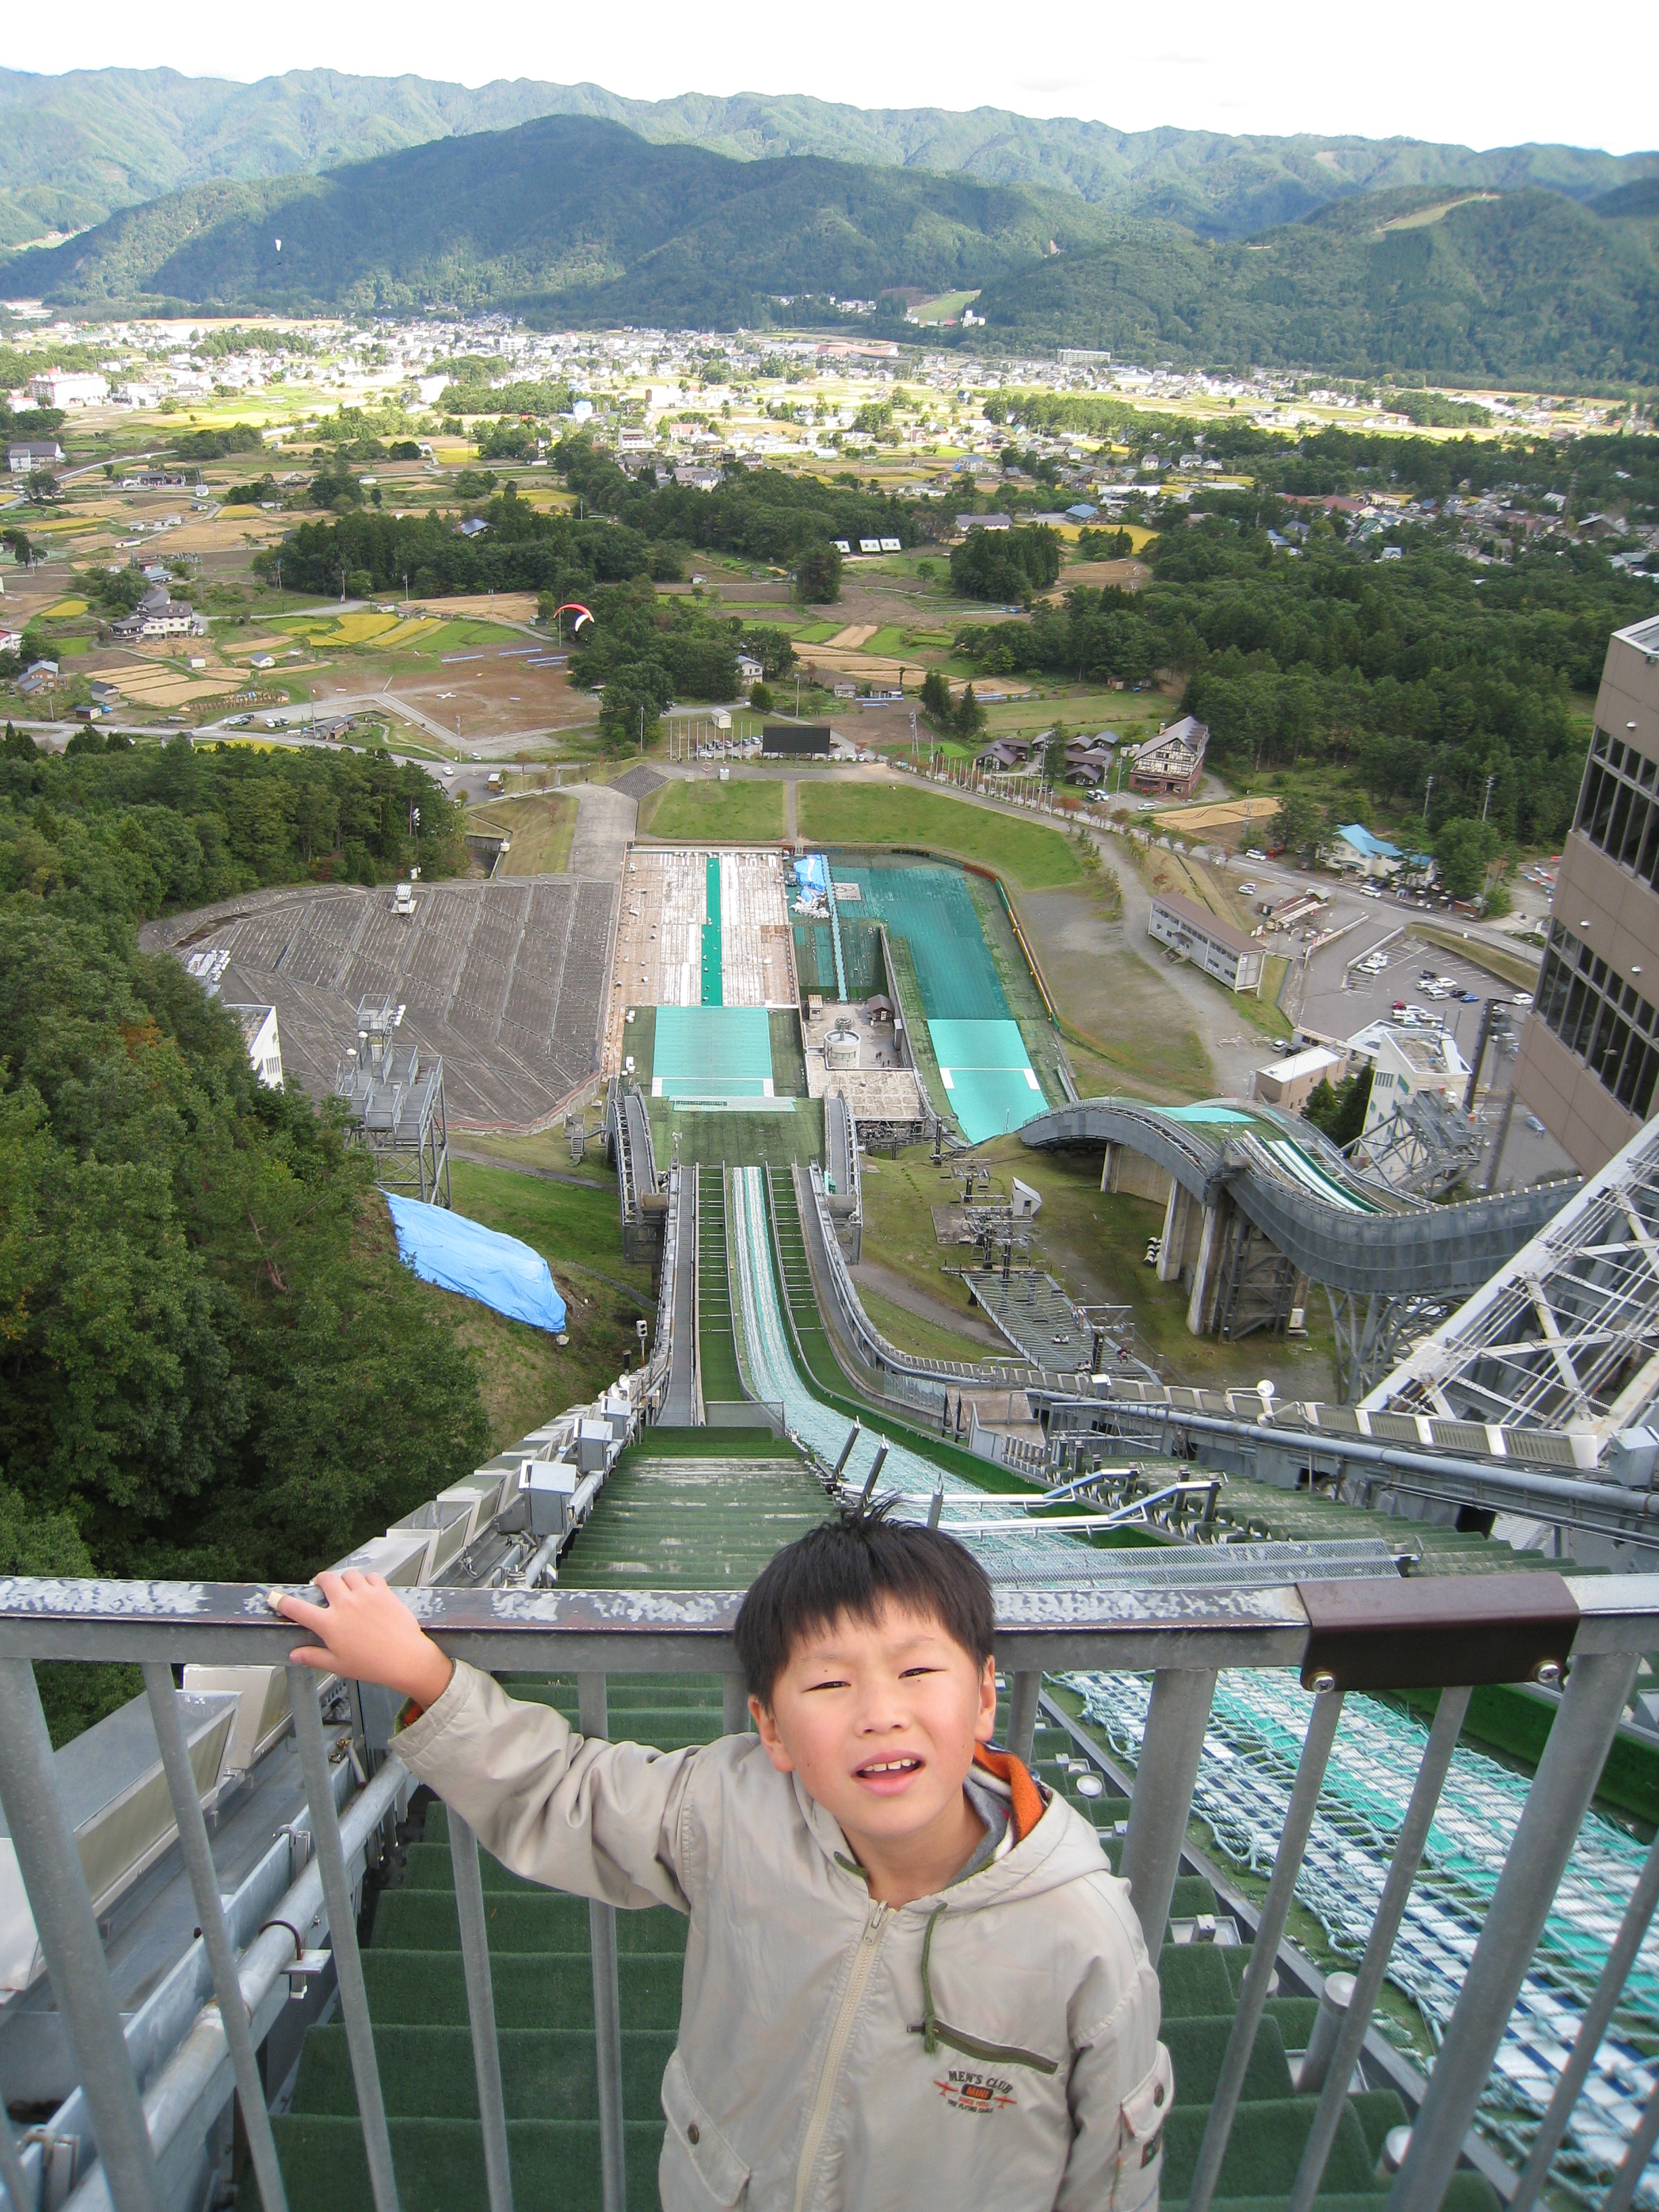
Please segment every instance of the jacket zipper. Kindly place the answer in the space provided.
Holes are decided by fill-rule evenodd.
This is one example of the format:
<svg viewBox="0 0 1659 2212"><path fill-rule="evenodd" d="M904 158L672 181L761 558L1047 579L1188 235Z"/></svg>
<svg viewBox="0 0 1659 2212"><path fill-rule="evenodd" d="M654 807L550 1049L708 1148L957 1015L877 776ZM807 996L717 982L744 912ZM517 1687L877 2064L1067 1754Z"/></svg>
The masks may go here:
<svg viewBox="0 0 1659 2212"><path fill-rule="evenodd" d="M799 2164L793 2212L804 2212L812 2172L827 2125L843 2054L863 1993L882 1942L889 1907L878 1903L862 1932L828 2045Z"/></svg>

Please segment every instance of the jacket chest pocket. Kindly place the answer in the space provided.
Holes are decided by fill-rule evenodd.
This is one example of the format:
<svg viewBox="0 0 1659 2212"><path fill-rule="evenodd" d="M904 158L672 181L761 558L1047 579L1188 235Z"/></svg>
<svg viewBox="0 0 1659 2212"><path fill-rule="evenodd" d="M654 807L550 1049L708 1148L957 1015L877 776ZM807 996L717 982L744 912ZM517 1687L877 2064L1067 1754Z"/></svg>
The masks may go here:
<svg viewBox="0 0 1659 2212"><path fill-rule="evenodd" d="M750 2169L742 2163L691 2088L678 2048L667 2063L660 2099L668 2124L659 2169L659 2185L665 2212L702 2212L704 2208L737 2208L747 2204Z"/></svg>
<svg viewBox="0 0 1659 2212"><path fill-rule="evenodd" d="M1120 2116L1119 2148L1110 2203L1113 2212L1136 2212L1136 2208L1156 2203L1161 2179L1164 2127L1173 2101L1173 2069L1168 2051L1161 2043L1157 2045L1154 2065L1123 2100Z"/></svg>

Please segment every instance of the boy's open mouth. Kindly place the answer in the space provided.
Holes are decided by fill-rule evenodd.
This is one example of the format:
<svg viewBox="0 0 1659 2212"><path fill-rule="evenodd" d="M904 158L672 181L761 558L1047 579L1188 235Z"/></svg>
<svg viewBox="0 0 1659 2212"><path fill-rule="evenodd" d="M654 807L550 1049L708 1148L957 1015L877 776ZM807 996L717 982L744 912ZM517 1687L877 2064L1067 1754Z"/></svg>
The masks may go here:
<svg viewBox="0 0 1659 2212"><path fill-rule="evenodd" d="M892 1790L901 1787L922 1767L924 1761L916 1755L901 1754L868 1761L854 1771L856 1780L878 1790Z"/></svg>

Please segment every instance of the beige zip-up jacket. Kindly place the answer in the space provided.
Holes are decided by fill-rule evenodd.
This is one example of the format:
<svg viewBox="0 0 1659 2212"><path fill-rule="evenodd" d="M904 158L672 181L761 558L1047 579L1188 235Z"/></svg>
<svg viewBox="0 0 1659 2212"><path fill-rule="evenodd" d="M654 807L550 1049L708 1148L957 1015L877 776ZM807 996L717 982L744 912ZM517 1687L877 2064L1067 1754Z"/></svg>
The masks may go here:
<svg viewBox="0 0 1659 2212"><path fill-rule="evenodd" d="M915 2212L930 2206L984 2205L1002 2212L1156 2212L1172 2075L1160 2042L1158 1985L1123 1882L1112 1876L1091 1825L1056 1795L1021 1841L942 1893L893 1909L872 1902L840 1826L746 1735L665 1755L635 1744L581 1738L549 1707L514 1701L488 1676L462 1664L441 1698L397 1739L398 1757L465 1818L496 1858L529 1879L629 1909L665 1904L690 1917L678 2043L662 2083L667 2127L659 2176L664 2212Z"/></svg>

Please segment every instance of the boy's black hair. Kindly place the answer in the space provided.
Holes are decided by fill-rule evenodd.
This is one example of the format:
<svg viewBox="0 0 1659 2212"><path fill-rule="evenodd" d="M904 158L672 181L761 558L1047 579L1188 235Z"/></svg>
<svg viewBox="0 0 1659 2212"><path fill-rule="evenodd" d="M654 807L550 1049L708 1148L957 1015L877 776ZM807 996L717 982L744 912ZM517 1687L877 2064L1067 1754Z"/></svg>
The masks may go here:
<svg viewBox="0 0 1659 2212"><path fill-rule="evenodd" d="M769 1709L775 1682L800 1638L845 1615L865 1623L874 1620L887 1601L931 1618L981 1666L993 1652L994 1619L991 1586L982 1567L961 1542L939 1529L890 1520L886 1499L870 1510L848 1507L775 1555L749 1589L734 1626L734 1642L748 1692Z"/></svg>

